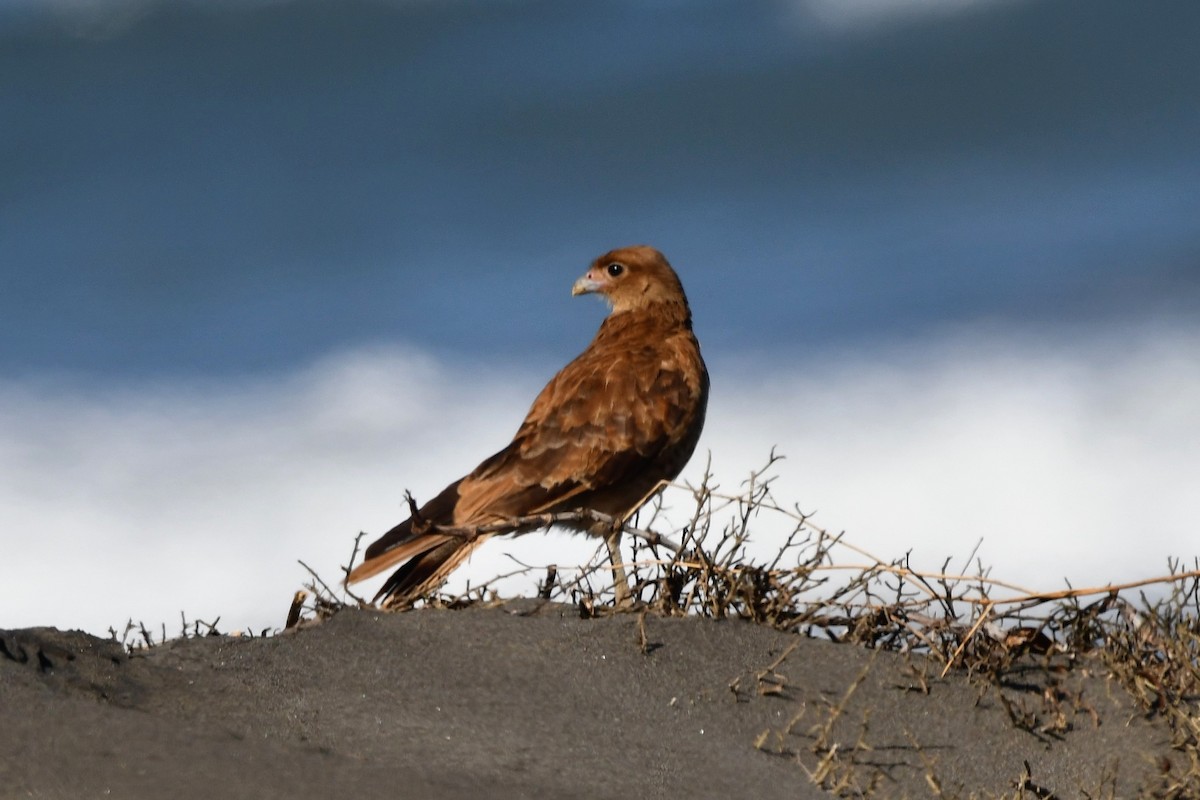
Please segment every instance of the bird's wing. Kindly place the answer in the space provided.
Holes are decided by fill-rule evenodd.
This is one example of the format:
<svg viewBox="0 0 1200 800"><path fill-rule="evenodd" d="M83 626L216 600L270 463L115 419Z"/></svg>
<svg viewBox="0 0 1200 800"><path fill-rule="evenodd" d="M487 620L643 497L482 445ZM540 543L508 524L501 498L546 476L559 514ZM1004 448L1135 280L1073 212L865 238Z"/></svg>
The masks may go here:
<svg viewBox="0 0 1200 800"><path fill-rule="evenodd" d="M466 525L580 506L595 507L587 501L598 492L628 488L627 504L635 504L652 485L675 476L682 465L659 463L662 456L690 436L692 427L703 422L703 395L707 386L700 355L690 334L676 346L638 336L636 328L611 341L600 335L590 348L564 368L540 393L510 445L484 462L460 483L454 523ZM609 497L607 512L616 513L625 497Z"/></svg>

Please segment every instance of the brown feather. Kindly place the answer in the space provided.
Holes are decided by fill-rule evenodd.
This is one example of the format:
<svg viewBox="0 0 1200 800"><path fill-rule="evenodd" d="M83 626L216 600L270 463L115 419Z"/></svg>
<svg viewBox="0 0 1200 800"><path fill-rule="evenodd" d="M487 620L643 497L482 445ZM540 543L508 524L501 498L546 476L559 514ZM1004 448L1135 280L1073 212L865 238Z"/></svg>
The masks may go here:
<svg viewBox="0 0 1200 800"><path fill-rule="evenodd" d="M392 598L390 605L402 605L414 600L426 591L443 583L450 573L455 569L479 546L490 536L483 535L474 540L466 541L456 537L412 558L397 570L383 585L376 596Z"/></svg>
<svg viewBox="0 0 1200 800"><path fill-rule="evenodd" d="M642 246L612 251L597 259L576 285L576 293L597 292L613 306L589 347L554 377L539 394L511 443L420 509L421 518L435 525L471 527L534 514L589 509L620 518L630 514L663 481L674 479L693 453L703 426L709 385L682 285L664 257L652 248ZM379 592L391 602L406 603L439 585L483 540L451 539L443 534L413 534L411 520L394 527L366 550L366 561L349 574L348 582L358 581L407 560Z"/></svg>
<svg viewBox="0 0 1200 800"><path fill-rule="evenodd" d="M366 560L351 572L347 579L347 583L352 583L367 579L395 565L425 553L448 541L460 541L455 537L444 534L427 534L403 542L374 558Z"/></svg>

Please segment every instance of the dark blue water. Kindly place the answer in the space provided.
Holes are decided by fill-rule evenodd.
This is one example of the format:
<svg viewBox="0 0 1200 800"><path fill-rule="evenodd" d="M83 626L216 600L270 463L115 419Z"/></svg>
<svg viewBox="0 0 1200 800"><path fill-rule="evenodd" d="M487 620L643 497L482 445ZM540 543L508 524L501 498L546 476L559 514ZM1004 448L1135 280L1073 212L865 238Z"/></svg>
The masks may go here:
<svg viewBox="0 0 1200 800"><path fill-rule="evenodd" d="M984 3L964 11L828 27L802 2L443 2L150 3L131 16L121 2L73 16L29 0L0 6L0 376L66 372L114 376L233 374L286 368L364 341L409 342L448 356L487 359L533 353L559 360L582 348L604 309L568 298L570 284L591 258L612 246L645 241L665 250L684 276L707 352L766 355L904 337L952 324L1101 325L1131 318L1196 316L1200 302L1200 4L1049 0Z"/></svg>

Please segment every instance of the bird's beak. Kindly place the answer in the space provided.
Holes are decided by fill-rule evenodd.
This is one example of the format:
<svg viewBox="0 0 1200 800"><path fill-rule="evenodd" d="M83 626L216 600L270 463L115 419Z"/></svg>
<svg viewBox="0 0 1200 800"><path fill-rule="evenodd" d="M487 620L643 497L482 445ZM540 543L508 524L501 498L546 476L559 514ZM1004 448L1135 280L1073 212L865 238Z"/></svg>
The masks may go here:
<svg viewBox="0 0 1200 800"><path fill-rule="evenodd" d="M584 294L597 292L602 288L602 284L591 277L591 273L589 272L575 282L572 289L572 296L578 296Z"/></svg>

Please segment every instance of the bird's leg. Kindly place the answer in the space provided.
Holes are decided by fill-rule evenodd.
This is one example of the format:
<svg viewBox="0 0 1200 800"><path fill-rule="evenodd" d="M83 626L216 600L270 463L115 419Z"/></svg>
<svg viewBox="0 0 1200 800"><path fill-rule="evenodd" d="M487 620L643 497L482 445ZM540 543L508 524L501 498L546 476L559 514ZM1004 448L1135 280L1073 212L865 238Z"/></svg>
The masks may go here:
<svg viewBox="0 0 1200 800"><path fill-rule="evenodd" d="M605 535L605 542L609 552L614 582L615 607L619 609L630 604L630 596L628 582L623 563L619 545L623 526L623 520L617 520Z"/></svg>
<svg viewBox="0 0 1200 800"><path fill-rule="evenodd" d="M615 606L621 608L629 605L631 601L627 576L624 569L623 562L619 547L620 539L626 522L633 517L641 507L671 482L662 479L634 505L628 512L614 520L609 530L605 535L605 541L609 552L614 580Z"/></svg>

